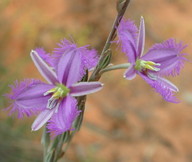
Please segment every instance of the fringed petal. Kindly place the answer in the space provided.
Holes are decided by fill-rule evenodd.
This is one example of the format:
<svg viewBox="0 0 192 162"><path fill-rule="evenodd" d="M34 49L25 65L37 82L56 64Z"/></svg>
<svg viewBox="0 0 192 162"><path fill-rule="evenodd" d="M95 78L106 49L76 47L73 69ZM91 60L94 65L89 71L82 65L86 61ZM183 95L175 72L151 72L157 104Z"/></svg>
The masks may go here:
<svg viewBox="0 0 192 162"><path fill-rule="evenodd" d="M52 137L54 137L63 133L67 131L73 130L72 125L77 116L79 115L80 111L77 110L77 103L75 98L68 96L61 102L61 103L59 107L58 112L54 114L52 118L50 119L48 124L47 127L49 131L50 132Z"/></svg>
<svg viewBox="0 0 192 162"><path fill-rule="evenodd" d="M122 53L123 51L127 56L129 60L130 63L134 63L136 61L137 55L137 42L138 30L136 26L133 21L127 20L122 20L117 30L118 38L119 38L117 42L119 43L122 49Z"/></svg>
<svg viewBox="0 0 192 162"><path fill-rule="evenodd" d="M12 90L11 93L6 95L8 98L12 100L12 104L6 109L10 110L10 114L12 114L16 112L18 114L18 118L22 118L25 115L30 116L33 114L37 114L38 112L46 107L46 104L48 100L49 96L43 96L43 93L48 90L52 87L37 80L29 79L27 79L19 83L18 81L15 81L14 85L12 85L10 86Z"/></svg>
<svg viewBox="0 0 192 162"><path fill-rule="evenodd" d="M160 71L157 72L158 75L165 76L174 76L179 74L182 67L183 67L184 63L187 59L183 56L186 54L180 52L187 46L180 43L175 43L177 42L173 39L170 39L162 43L156 44L148 51L146 55L144 55L141 59L148 61L152 61L156 63L160 63L161 65L157 68L160 68Z"/></svg>
<svg viewBox="0 0 192 162"><path fill-rule="evenodd" d="M53 67L54 66L53 61L53 57L42 48L37 48L33 51L36 51L43 60L48 64Z"/></svg>
<svg viewBox="0 0 192 162"><path fill-rule="evenodd" d="M156 92L160 94L163 98L165 100L169 102L176 103L178 103L179 102L177 98L174 95L174 93L178 91L178 89L174 84L167 80L163 78L156 76L147 76L140 73L139 74L151 87L155 89Z"/></svg>
<svg viewBox="0 0 192 162"><path fill-rule="evenodd" d="M80 73L82 78L84 74L85 75L86 70L90 70L96 66L98 62L98 58L97 51L93 49L88 49L88 44L87 46L77 47L77 45L65 39L60 42L62 43L58 43L58 46L60 47L54 49L53 54L55 67L57 67L59 61L62 56L70 52L70 51L74 51L77 55L80 55L81 62Z"/></svg>

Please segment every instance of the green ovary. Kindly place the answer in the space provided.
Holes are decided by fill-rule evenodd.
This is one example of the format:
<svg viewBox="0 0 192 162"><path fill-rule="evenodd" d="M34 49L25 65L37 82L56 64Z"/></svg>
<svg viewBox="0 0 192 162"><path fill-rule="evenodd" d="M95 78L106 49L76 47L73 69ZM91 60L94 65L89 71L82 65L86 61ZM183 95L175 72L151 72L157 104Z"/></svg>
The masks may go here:
<svg viewBox="0 0 192 162"><path fill-rule="evenodd" d="M61 84L57 84L57 86L56 87L51 89L48 91L47 91L45 95L47 95L51 93L52 93L52 98L57 99L64 98L66 95L67 97L67 95L70 91L70 89L69 89L65 86Z"/></svg>
<svg viewBox="0 0 192 162"><path fill-rule="evenodd" d="M57 112L58 108L58 107L60 103L61 99L62 99L67 96L67 95L70 91L70 89L69 89L65 86L62 84L57 84L56 87L53 88L44 93L44 96L46 96L50 94L52 95L51 98L48 99L47 106L45 106L49 109L57 108L56 109Z"/></svg>

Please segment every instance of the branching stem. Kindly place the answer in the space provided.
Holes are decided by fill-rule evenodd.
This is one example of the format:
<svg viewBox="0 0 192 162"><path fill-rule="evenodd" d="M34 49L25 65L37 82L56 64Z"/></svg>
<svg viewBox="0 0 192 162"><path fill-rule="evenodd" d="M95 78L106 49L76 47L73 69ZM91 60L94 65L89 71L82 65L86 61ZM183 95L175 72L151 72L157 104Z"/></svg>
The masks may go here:
<svg viewBox="0 0 192 162"><path fill-rule="evenodd" d="M99 62L92 74L89 80L90 81L96 81L100 79L101 75L99 74L100 70L102 70L99 65L100 65L107 56L108 53L106 52L110 47L112 42L115 38L117 29L125 12L130 1L131 0L125 0L122 5L121 9L119 10L115 20L112 27L111 32L110 32L106 42L100 56Z"/></svg>
<svg viewBox="0 0 192 162"><path fill-rule="evenodd" d="M130 63L126 63L124 64L112 65L105 68L100 71L100 75L106 72L120 69L127 69L130 65Z"/></svg>

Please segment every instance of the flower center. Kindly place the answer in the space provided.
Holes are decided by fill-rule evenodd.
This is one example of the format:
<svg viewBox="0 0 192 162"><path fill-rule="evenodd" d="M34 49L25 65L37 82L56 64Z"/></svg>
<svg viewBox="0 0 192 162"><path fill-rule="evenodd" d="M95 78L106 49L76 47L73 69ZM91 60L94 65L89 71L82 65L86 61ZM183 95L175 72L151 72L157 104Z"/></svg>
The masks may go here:
<svg viewBox="0 0 192 162"><path fill-rule="evenodd" d="M67 95L70 91L70 89L69 89L65 86L62 84L57 84L57 86L51 89L44 93L44 96L46 96L50 94L52 94L51 98L48 100L47 107L49 109L51 109L55 107L59 108L58 107L61 99L62 99L67 96Z"/></svg>
<svg viewBox="0 0 192 162"><path fill-rule="evenodd" d="M158 71L161 69L154 66L160 66L161 64L150 61L147 61L139 59L137 61L136 59L135 69L141 72L147 70Z"/></svg>

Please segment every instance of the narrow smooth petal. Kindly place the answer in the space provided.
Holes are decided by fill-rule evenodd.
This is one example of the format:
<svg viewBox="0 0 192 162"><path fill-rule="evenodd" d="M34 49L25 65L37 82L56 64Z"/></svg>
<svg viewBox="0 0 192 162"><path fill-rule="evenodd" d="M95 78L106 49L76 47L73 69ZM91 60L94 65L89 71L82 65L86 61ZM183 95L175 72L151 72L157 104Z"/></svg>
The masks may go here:
<svg viewBox="0 0 192 162"><path fill-rule="evenodd" d="M117 33L119 38L118 42L120 45L122 49L122 53L123 51L127 56L129 60L130 63L134 63L136 61L137 55L137 39L138 33L137 35L138 30L136 26L132 21L128 20L122 20L118 28Z"/></svg>
<svg viewBox="0 0 192 162"><path fill-rule="evenodd" d="M136 70L134 69L134 65L130 65L129 67L124 74L124 77L129 80L131 80L135 78L136 76Z"/></svg>
<svg viewBox="0 0 192 162"><path fill-rule="evenodd" d="M77 110L77 104L76 99L70 96L67 96L61 103L60 105L57 113L55 113L49 122L47 126L48 129L51 134L52 137L54 137L65 132L69 130L72 130L72 125L77 116L79 115L80 111Z"/></svg>
<svg viewBox="0 0 192 162"><path fill-rule="evenodd" d="M74 50L72 50L62 56L59 61L57 71L59 82L69 87L70 86L78 81L79 81L80 77L80 73L81 59L79 54Z"/></svg>
<svg viewBox="0 0 192 162"><path fill-rule="evenodd" d="M158 68L160 68L160 71L158 71L158 74L164 76L174 76L179 74L182 67L183 67L184 63L185 60L186 62L186 58L182 56L186 55L180 52L187 46L185 46L181 43L175 43L177 42L173 39L170 39L162 43L156 44L149 50L146 55L142 56L141 60L142 59L148 61L153 61L153 62L161 64Z"/></svg>
<svg viewBox="0 0 192 162"><path fill-rule="evenodd" d="M98 82L82 82L75 84L70 87L70 95L73 96L81 96L93 93L98 91L102 89L103 85L102 83Z"/></svg>
<svg viewBox="0 0 192 162"><path fill-rule="evenodd" d="M33 61L38 70L43 77L50 83L54 84L58 82L57 79L56 73L48 66L44 60L40 57L36 51L32 50L30 54Z"/></svg>
<svg viewBox="0 0 192 162"><path fill-rule="evenodd" d="M40 113L35 120L32 125L32 131L37 131L38 130L51 118L55 111L55 109L50 109L52 110L48 109L46 109Z"/></svg>
<svg viewBox="0 0 192 162"><path fill-rule="evenodd" d="M173 84L169 81L166 80L166 79L158 77L159 76L153 77L156 79L152 79L149 77L140 73L138 74L153 88L154 88L156 92L160 94L163 98L165 100L169 102L176 103L178 103L179 102L177 98L174 96L174 92L177 92L178 90L178 88Z"/></svg>
<svg viewBox="0 0 192 162"><path fill-rule="evenodd" d="M158 81L162 83L165 87L168 87L171 91L178 92L179 90L176 85L173 84L173 83L166 79L161 77L158 77Z"/></svg>
<svg viewBox="0 0 192 162"><path fill-rule="evenodd" d="M145 42L145 26L144 19L142 16L141 19L140 24L139 33L137 45L137 52L138 56L136 57L141 57L143 55Z"/></svg>
<svg viewBox="0 0 192 162"><path fill-rule="evenodd" d="M41 58L52 67L54 67L53 60L54 62L54 58L42 48L37 48L33 51L36 51Z"/></svg>

